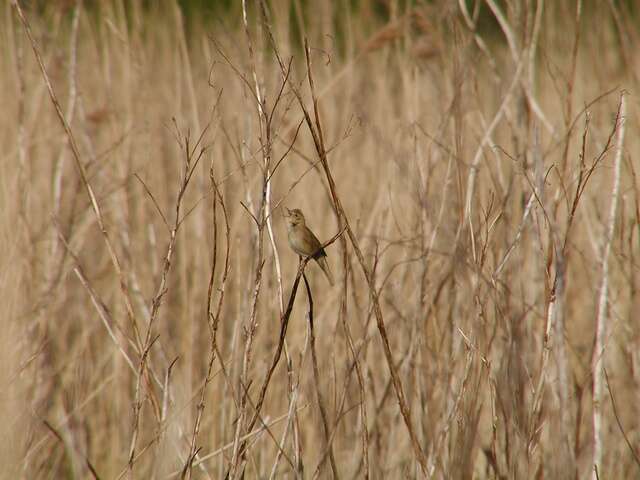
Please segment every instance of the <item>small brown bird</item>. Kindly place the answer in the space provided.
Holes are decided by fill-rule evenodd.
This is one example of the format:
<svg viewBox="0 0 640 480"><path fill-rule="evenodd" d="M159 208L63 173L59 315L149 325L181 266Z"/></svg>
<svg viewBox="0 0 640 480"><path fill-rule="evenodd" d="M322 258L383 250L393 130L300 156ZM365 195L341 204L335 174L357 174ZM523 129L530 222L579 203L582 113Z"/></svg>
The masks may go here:
<svg viewBox="0 0 640 480"><path fill-rule="evenodd" d="M326 257L326 253L320 242L310 229L306 225L305 218L301 210L297 209L290 210L285 207L285 217L287 224L289 243L294 252L303 257L311 257L316 261L325 274L330 284L333 285L333 279Z"/></svg>

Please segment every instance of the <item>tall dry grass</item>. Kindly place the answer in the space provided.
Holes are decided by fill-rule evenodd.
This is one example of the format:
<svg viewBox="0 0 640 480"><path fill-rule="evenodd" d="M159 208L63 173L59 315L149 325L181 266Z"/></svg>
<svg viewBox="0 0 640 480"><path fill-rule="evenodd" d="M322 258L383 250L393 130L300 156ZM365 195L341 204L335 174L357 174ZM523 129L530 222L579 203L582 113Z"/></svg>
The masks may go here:
<svg viewBox="0 0 640 480"><path fill-rule="evenodd" d="M640 340L638 162L638 19L616 2L467 2L404 6L403 2L321 2L314 6L283 0L236 5L210 24L189 18L171 0L143 9L142 2L54 3L39 11L24 7L24 24L10 1L2 8L0 36L0 128L2 221L0 370L1 454L4 478L224 478L365 478L631 478L639 475ZM301 208L320 240L334 240L327 250L338 286L330 288L316 265L301 265L288 246L281 208Z"/></svg>

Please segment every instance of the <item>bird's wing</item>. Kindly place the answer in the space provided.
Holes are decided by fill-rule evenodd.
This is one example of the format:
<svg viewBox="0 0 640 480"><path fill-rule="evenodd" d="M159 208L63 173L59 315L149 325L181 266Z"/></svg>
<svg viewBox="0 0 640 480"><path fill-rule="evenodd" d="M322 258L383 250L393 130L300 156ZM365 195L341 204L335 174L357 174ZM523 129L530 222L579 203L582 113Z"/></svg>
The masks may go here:
<svg viewBox="0 0 640 480"><path fill-rule="evenodd" d="M312 258L317 259L322 257L326 257L326 253L321 243L318 239L309 228L307 233L311 234L309 238L313 245L313 248L315 252L312 257Z"/></svg>

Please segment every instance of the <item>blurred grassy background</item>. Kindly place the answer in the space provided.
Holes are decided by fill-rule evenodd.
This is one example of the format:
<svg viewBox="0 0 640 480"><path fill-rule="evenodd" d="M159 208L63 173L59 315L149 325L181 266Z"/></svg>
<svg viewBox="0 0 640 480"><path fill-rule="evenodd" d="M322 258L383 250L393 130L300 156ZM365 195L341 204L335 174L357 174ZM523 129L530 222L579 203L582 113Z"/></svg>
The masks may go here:
<svg viewBox="0 0 640 480"><path fill-rule="evenodd" d="M218 248L213 300L219 299L226 242L221 206L218 202L215 240L211 170L229 215L230 270L224 291L212 380L206 387L199 434L193 478L221 478L235 461L233 438L243 435L277 343L280 317L279 262L285 303L299 263L287 243L280 207L302 208L312 229L324 241L340 229L307 126L294 135L303 114L289 86L285 87L273 120L269 169L287 153L270 180L274 240L259 234L249 212L258 218L265 198L264 127L255 107L252 64L269 112L275 105L283 78L266 31L269 25L283 59L293 58L291 78L311 108L301 39L308 38L330 164L340 197L374 278L395 360L429 473L438 478L584 478L593 472L593 349L611 201L618 202L609 260L605 362L617 411L606 388L602 403L604 449L599 478L633 478L639 469L621 429L637 452L640 438L637 422L640 393L638 153L638 9L634 2L469 2L467 19L460 3L381 1L316 2L273 0L262 10L248 1L248 28L255 57L251 60L239 2L70 2L22 2L53 86L74 135L124 275L118 277L23 28L9 2L2 8L0 36L0 121L2 244L0 279L3 295L0 390L3 464L7 478L91 478L87 459L101 478L178 478L189 456L202 388L211 354L206 302L215 244ZM338 286L330 289L316 265L307 268L313 294L320 381L314 382L308 334L306 293L299 290L287 336L288 358L277 367L260 417L271 427L251 437L244 466L248 478L342 477L423 478L395 397L376 322L369 290L350 244L337 242L327 250ZM184 198L181 224L158 317L150 324L170 237L158 210L173 224L187 136L193 145L202 132L203 153ZM621 91L628 91L619 197L612 196L620 123L615 122ZM127 313L127 298L140 331L156 338L143 370L134 325ZM333 467L318 402L318 388L327 410ZM489 4L500 10L513 36L509 43ZM553 286L562 260L565 291ZM567 246L560 257L553 235ZM362 379L355 370L353 342ZM585 189L574 205L578 185Z"/></svg>

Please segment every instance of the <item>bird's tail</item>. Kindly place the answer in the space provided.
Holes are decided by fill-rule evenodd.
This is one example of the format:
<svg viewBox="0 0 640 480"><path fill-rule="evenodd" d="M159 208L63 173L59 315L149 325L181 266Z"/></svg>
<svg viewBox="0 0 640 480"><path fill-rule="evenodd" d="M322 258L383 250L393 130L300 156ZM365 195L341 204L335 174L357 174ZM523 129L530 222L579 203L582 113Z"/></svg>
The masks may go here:
<svg viewBox="0 0 640 480"><path fill-rule="evenodd" d="M325 256L323 256L316 259L316 260L318 264L321 268L328 280L331 286L333 286L334 282L333 278L329 265Z"/></svg>

